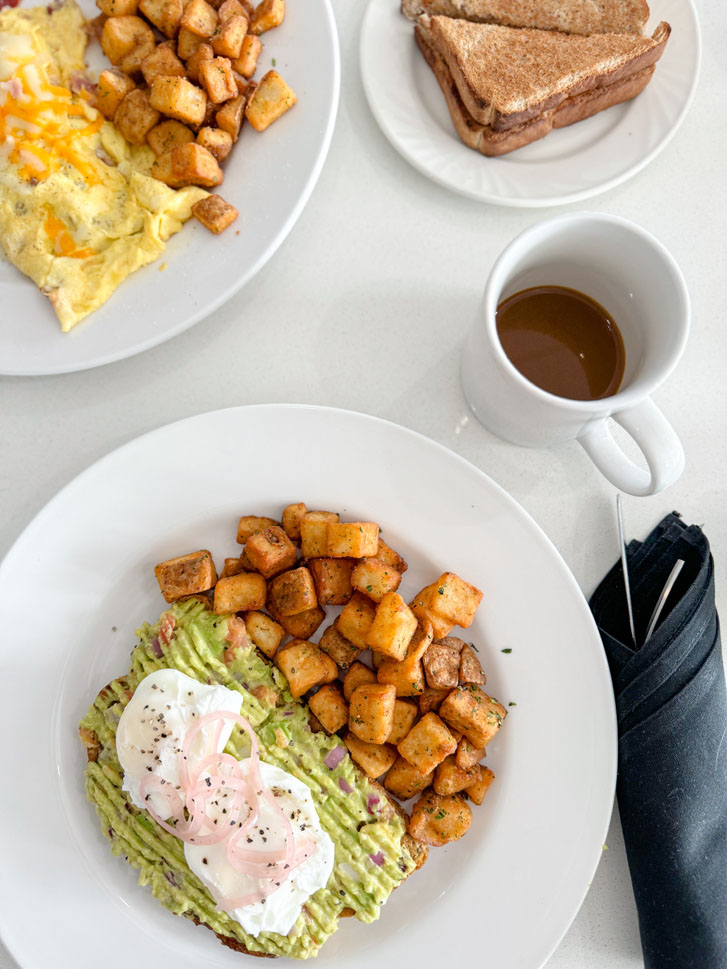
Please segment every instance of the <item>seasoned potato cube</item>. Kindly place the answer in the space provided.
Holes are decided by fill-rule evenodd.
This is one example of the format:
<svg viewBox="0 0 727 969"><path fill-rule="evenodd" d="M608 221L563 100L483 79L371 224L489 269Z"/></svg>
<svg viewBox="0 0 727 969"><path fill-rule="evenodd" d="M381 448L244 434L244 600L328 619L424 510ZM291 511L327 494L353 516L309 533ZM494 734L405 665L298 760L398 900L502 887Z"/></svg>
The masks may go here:
<svg viewBox="0 0 727 969"><path fill-rule="evenodd" d="M167 41L158 45L142 62L141 71L147 84L151 86L154 76L175 76L186 77L185 67L174 51L173 42Z"/></svg>
<svg viewBox="0 0 727 969"><path fill-rule="evenodd" d="M183 182L178 177L174 175L172 168L172 151L168 151L156 158L151 169L151 176L156 179L163 182L170 187L175 188L179 188L183 186Z"/></svg>
<svg viewBox="0 0 727 969"><path fill-rule="evenodd" d="M101 72L99 76L96 104L107 119L113 119L115 113L125 96L134 89L135 85L134 81L121 71L114 69L109 69Z"/></svg>
<svg viewBox="0 0 727 969"><path fill-rule="evenodd" d="M473 649L469 646L464 645L460 655L459 676L459 681L463 684L472 683L483 685L486 683L486 676L479 661Z"/></svg>
<svg viewBox="0 0 727 969"><path fill-rule="evenodd" d="M457 766L463 769L468 769L478 764L485 756L486 752L485 748L476 748L468 741L466 737L462 737L459 742L455 758Z"/></svg>
<svg viewBox="0 0 727 969"><path fill-rule="evenodd" d="M194 126L200 125L205 117L207 101L205 93L185 78L177 77L158 77L153 80L149 99L152 106L163 114Z"/></svg>
<svg viewBox="0 0 727 969"><path fill-rule="evenodd" d="M149 21L153 24L167 37L174 38L178 31L183 11L183 0L139 0L139 9Z"/></svg>
<svg viewBox="0 0 727 969"><path fill-rule="evenodd" d="M292 616L282 617L270 610L276 619L289 635L297 639L309 639L325 619L325 611L318 606L303 612Z"/></svg>
<svg viewBox="0 0 727 969"><path fill-rule="evenodd" d="M147 142L157 157L170 151L178 145L194 141L194 133L179 121L167 119L154 126L147 134Z"/></svg>
<svg viewBox="0 0 727 969"><path fill-rule="evenodd" d="M308 521L305 516L300 523L301 539L301 551L303 556L308 559L325 556L327 552L326 537L327 523L319 521Z"/></svg>
<svg viewBox="0 0 727 969"><path fill-rule="evenodd" d="M359 685L353 692L350 698L349 723L349 730L360 739L372 744L381 744L386 741L393 725L394 709L396 698L395 688L391 685L375 683Z"/></svg>
<svg viewBox="0 0 727 969"><path fill-rule="evenodd" d="M245 571L242 566L238 558L226 558L224 562L224 566L219 575L220 579L239 574Z"/></svg>
<svg viewBox="0 0 727 969"><path fill-rule="evenodd" d="M407 800L423 790L432 783L434 772L423 774L410 764L403 757L399 756L387 774L383 783L386 789L400 799Z"/></svg>
<svg viewBox="0 0 727 969"><path fill-rule="evenodd" d="M351 578L352 586L376 602L380 602L386 593L398 590L401 580L401 574L379 559L374 557L365 559L358 563L354 569Z"/></svg>
<svg viewBox="0 0 727 969"><path fill-rule="evenodd" d="M433 640L433 628L431 622L425 618L419 617L417 627L408 645L406 658L413 660L421 660L429 647Z"/></svg>
<svg viewBox="0 0 727 969"><path fill-rule="evenodd" d="M353 522L349 523L329 522L327 528L327 545L328 555L332 557L348 557L359 558L365 555L374 555L378 545L378 524L370 522Z"/></svg>
<svg viewBox="0 0 727 969"><path fill-rule="evenodd" d="M245 550L255 569L268 578L294 566L297 560L297 550L280 526L272 525L252 535L246 542Z"/></svg>
<svg viewBox="0 0 727 969"><path fill-rule="evenodd" d="M283 22L285 15L285 0L262 0L255 9L250 25L250 32L257 35L277 27Z"/></svg>
<svg viewBox="0 0 727 969"><path fill-rule="evenodd" d="M243 38L239 54L233 64L233 68L245 78L251 78L255 72L258 60L263 48L262 41L257 37L249 33Z"/></svg>
<svg viewBox="0 0 727 969"><path fill-rule="evenodd" d="M137 0L96 0L96 5L102 13L109 17L128 16L135 15L137 11Z"/></svg>
<svg viewBox="0 0 727 969"><path fill-rule="evenodd" d="M147 135L156 124L159 119L159 112L151 107L146 92L137 88L128 93L119 106L114 118L114 123L119 132L132 144L141 145L145 144Z"/></svg>
<svg viewBox="0 0 727 969"><path fill-rule="evenodd" d="M345 699L350 700L356 688L362 685L376 683L376 674L368 667L358 661L354 661L344 676L343 683L343 688Z"/></svg>
<svg viewBox="0 0 727 969"><path fill-rule="evenodd" d="M397 697L418 696L425 689L425 680L421 660L407 656L400 662L390 658L385 658L377 670L377 680L381 683L390 683L395 685Z"/></svg>
<svg viewBox="0 0 727 969"><path fill-rule="evenodd" d="M416 604L452 626L457 625L465 628L472 624L476 610L482 600L482 592L453 573L447 572L441 575L437 581L424 588L415 599ZM443 635L438 635L435 627L435 636L439 639Z"/></svg>
<svg viewBox="0 0 727 969"><path fill-rule="evenodd" d="M270 527L280 525L280 522L270 518L250 515L240 517L237 530L237 542L244 545L254 535Z"/></svg>
<svg viewBox="0 0 727 969"><path fill-rule="evenodd" d="M205 89L210 101L216 104L220 104L237 96L237 89L232 72L231 62L225 57L216 57L211 60L202 61L199 66L199 74L200 82Z"/></svg>
<svg viewBox="0 0 727 969"><path fill-rule="evenodd" d="M424 714L432 710L438 710L449 692L449 689L442 689L426 687L418 697L418 705L420 713Z"/></svg>
<svg viewBox="0 0 727 969"><path fill-rule="evenodd" d="M238 95L227 101L223 105L217 112L215 116L215 120L218 127L231 135L233 142L237 141L242 124L244 120L245 96Z"/></svg>
<svg viewBox="0 0 727 969"><path fill-rule="evenodd" d="M119 16L107 19L104 24L101 37L102 49L113 65L119 67L125 74L133 74L139 71L144 58L155 49L155 39L152 29L138 16Z"/></svg>
<svg viewBox="0 0 727 969"><path fill-rule="evenodd" d="M474 781L464 790L471 800L478 805L482 804L487 791L495 777L494 773L488 768L478 764L478 774Z"/></svg>
<svg viewBox="0 0 727 969"><path fill-rule="evenodd" d="M307 568L299 567L276 577L270 582L269 593L270 603L275 612L282 616L288 616L295 615L313 608L317 605L316 591L311 574Z"/></svg>
<svg viewBox="0 0 727 969"><path fill-rule="evenodd" d="M408 645L418 625L417 619L399 594L395 592L388 592L381 600L377 606L374 619L366 638L366 645L375 650L398 661L403 660L406 655Z"/></svg>
<svg viewBox="0 0 727 969"><path fill-rule="evenodd" d="M285 634L283 627L265 614L258 611L252 611L245 614L245 621L249 637L255 646L268 658L272 658L277 650Z"/></svg>
<svg viewBox="0 0 727 969"><path fill-rule="evenodd" d="M466 769L458 767L453 756L449 756L436 768L433 786L436 793L444 795L459 793L479 778L479 769L477 765Z"/></svg>
<svg viewBox="0 0 727 969"><path fill-rule="evenodd" d="M218 16L216 10L204 0L188 0L184 8L180 23L180 26L202 38L210 38L218 25Z"/></svg>
<svg viewBox="0 0 727 969"><path fill-rule="evenodd" d="M438 847L460 838L464 835L470 826L472 815L469 806L461 795L439 795L432 790L423 792L413 808L409 826L409 833L422 842Z"/></svg>
<svg viewBox="0 0 727 969"><path fill-rule="evenodd" d="M255 130L260 132L264 130L291 108L297 101L296 95L279 74L275 70L270 70L263 76L248 103L245 112L246 117ZM377 544L372 548L371 540L363 547L371 550L357 553L353 552L344 552L340 554L361 556L376 554L378 539L377 529ZM330 550L329 545L329 554L333 554Z"/></svg>
<svg viewBox="0 0 727 969"><path fill-rule="evenodd" d="M209 43L202 42L190 57L186 60L186 73L187 77L197 83L200 83L200 68L203 62L211 61L214 57L214 51Z"/></svg>
<svg viewBox="0 0 727 969"><path fill-rule="evenodd" d="M238 210L216 195L211 195L194 203L191 210L194 217L210 231L218 235L227 228L238 216Z"/></svg>
<svg viewBox="0 0 727 969"><path fill-rule="evenodd" d="M200 550L182 556L166 560L156 565L154 571L162 593L167 602L173 602L185 596L203 592L212 588L217 580L216 572L211 554L208 550Z"/></svg>
<svg viewBox="0 0 727 969"><path fill-rule="evenodd" d="M330 656L342 670L347 670L362 650L355 646L339 632L335 623L324 631L319 643L320 648ZM370 682L375 682L377 678L373 676Z"/></svg>
<svg viewBox="0 0 727 969"><path fill-rule="evenodd" d="M235 575L221 576L215 584L212 608L219 614L234 613L259 608L264 604L266 592L264 579L254 573L239 572Z"/></svg>
<svg viewBox="0 0 727 969"><path fill-rule="evenodd" d="M301 542L301 523L307 512L307 508L304 502L299 502L288 505L284 510L282 514L282 526L291 540L297 544ZM237 2L237 0L225 0L225 3L230 2Z"/></svg>
<svg viewBox="0 0 727 969"><path fill-rule="evenodd" d="M223 23L235 16L242 16L249 22L248 15L239 0L225 0L217 7L219 22Z"/></svg>
<svg viewBox="0 0 727 969"><path fill-rule="evenodd" d="M212 47L217 55L235 60L240 56L242 44L247 31L248 22L244 16L234 16L220 23L210 40Z"/></svg>
<svg viewBox="0 0 727 969"><path fill-rule="evenodd" d="M343 727L348 722L348 705L339 687L333 683L322 687L309 699L308 705L327 732L334 733Z"/></svg>
<svg viewBox="0 0 727 969"><path fill-rule="evenodd" d="M439 639L446 637L453 628L454 624L438 615L423 604L421 592L416 598L409 603L409 606L420 622L428 623L432 628L433 636Z"/></svg>
<svg viewBox="0 0 727 969"><path fill-rule="evenodd" d="M408 700L396 699L395 701L392 727L386 742L396 745L402 741L408 733L413 725L418 715L418 709L416 704Z"/></svg>
<svg viewBox="0 0 727 969"><path fill-rule="evenodd" d="M197 135L196 141L204 147L221 162L227 158L231 151L233 142L231 136L227 133L218 128L204 127L200 129Z"/></svg>
<svg viewBox="0 0 727 969"><path fill-rule="evenodd" d="M380 536L379 539L379 546L375 557L384 562L402 575L408 568L408 564L404 558L387 544Z"/></svg>
<svg viewBox="0 0 727 969"><path fill-rule="evenodd" d="M276 664L288 681L291 694L294 698L298 698L315 686L331 682L336 679L338 671L335 663L313 643L297 639L275 654Z"/></svg>
<svg viewBox="0 0 727 969"><path fill-rule="evenodd" d="M372 601L359 593L355 593L350 600L343 608L337 622L338 631L351 642L362 650L368 646L367 637L374 620L376 609Z"/></svg>
<svg viewBox="0 0 727 969"><path fill-rule="evenodd" d="M428 685L433 688L443 689L457 686L459 681L460 652L443 642L434 641L423 655L422 660Z"/></svg>
<svg viewBox="0 0 727 969"><path fill-rule="evenodd" d="M214 611L220 613L227 613L260 609L265 605L266 597L266 586L265 579L256 573L242 573L218 580L214 590Z"/></svg>
<svg viewBox="0 0 727 969"><path fill-rule="evenodd" d="M499 702L488 696L477 684L468 684L452 690L440 708L440 716L456 730L460 730L475 748L484 748L500 728L507 714L506 710Z"/></svg>
<svg viewBox="0 0 727 969"><path fill-rule="evenodd" d="M352 576L356 563L351 559L341 559L322 557L313 559L309 565L315 584L319 602L323 605L345 605L353 596Z"/></svg>
<svg viewBox="0 0 727 969"><path fill-rule="evenodd" d="M429 712L413 726L406 737L397 746L399 753L410 763L423 773L427 773L435 768L449 755L455 753L457 744L449 729L441 719L435 713Z"/></svg>
<svg viewBox="0 0 727 969"><path fill-rule="evenodd" d="M376 778L388 771L397 758L396 749L387 744L378 745L365 742L349 732L344 736L344 742L348 749L351 757L370 778Z"/></svg>
<svg viewBox="0 0 727 969"><path fill-rule="evenodd" d="M194 142L179 145L171 151L172 171L174 176L184 185L190 184L205 187L214 187L222 182L223 176L222 171L217 161L212 154L200 145Z"/></svg>
<svg viewBox="0 0 727 969"><path fill-rule="evenodd" d="M305 520L309 521L335 522L339 522L339 514L331 511L321 510L313 510L307 512L305 516Z"/></svg>
<svg viewBox="0 0 727 969"><path fill-rule="evenodd" d="M183 27L180 27L177 37L177 52L179 57L183 60L187 61L194 54L205 39L190 31Z"/></svg>

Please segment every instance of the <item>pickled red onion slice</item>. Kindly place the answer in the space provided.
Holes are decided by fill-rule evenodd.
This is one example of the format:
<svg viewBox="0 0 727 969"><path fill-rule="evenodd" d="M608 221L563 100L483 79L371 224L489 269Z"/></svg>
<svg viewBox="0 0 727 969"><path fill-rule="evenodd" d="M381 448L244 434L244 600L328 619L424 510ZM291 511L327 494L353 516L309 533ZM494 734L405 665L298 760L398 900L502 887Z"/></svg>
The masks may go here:
<svg viewBox="0 0 727 969"><path fill-rule="evenodd" d="M147 803L147 809L156 822L166 831L185 842L199 846L216 844L226 840L228 861L239 872L260 879L263 883L256 891L238 898L223 898L218 907L228 911L254 904L264 899L285 881L317 848L309 837L296 847L291 823L286 812L263 781L260 773L259 746L253 728L245 718L230 711L223 710L207 714L197 719L186 733L179 754L180 792L153 773L141 781L141 793ZM240 842L259 817L261 799L269 804L279 816L283 828L284 846L280 849L263 852L252 850ZM247 763L247 777L243 776L241 762L229 754L217 751L225 721L242 728L250 737L251 751ZM193 764L192 750L197 736L204 727L216 723L212 753L199 757ZM218 825L208 812L208 805L226 795L225 822ZM160 816L151 802L152 791L166 799L172 824Z"/></svg>

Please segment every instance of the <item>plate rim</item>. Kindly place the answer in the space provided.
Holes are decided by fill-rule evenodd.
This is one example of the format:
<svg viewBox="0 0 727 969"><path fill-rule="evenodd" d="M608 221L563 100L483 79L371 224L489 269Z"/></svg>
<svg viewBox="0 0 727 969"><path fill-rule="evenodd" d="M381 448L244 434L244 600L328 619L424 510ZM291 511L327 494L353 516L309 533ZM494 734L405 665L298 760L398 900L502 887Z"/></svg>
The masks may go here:
<svg viewBox="0 0 727 969"><path fill-rule="evenodd" d="M577 203L604 193L627 181L645 168L666 148L681 126L694 100L701 72L703 49L700 23L694 0L681 0L693 21L696 41L694 69L686 99L674 123L655 146L631 167L611 178L587 189L577 190L565 194L532 198L520 196L504 196L475 190L457 184L429 166L403 144L392 128L386 115L381 113L377 99L373 93L372 82L366 70L367 59L365 50L368 40L369 22L378 10L392 0L369 0L363 19L359 42L360 73L368 107L380 130L391 145L403 159L422 175L442 187L460 196L485 204L497 205L508 208L542 208Z"/></svg>
<svg viewBox="0 0 727 969"><path fill-rule="evenodd" d="M182 323L150 336L140 343L97 356L93 360L38 367L12 367L0 359L0 377L29 377L52 376L81 372L101 367L130 358L165 343L190 329L214 313L227 302L255 276L275 254L291 232L309 201L319 179L328 155L336 123L340 101L341 75L341 63L340 42L331 0L319 0L332 40L331 50L333 73L325 126L316 156L316 160L294 205L274 237L260 253L244 274L234 278L228 287L224 288L208 303L196 311Z"/></svg>
<svg viewBox="0 0 727 969"><path fill-rule="evenodd" d="M535 539L543 546L559 565L561 576L592 632L595 645L600 646L600 636L584 595L567 563L545 531L525 508L487 473L449 447L413 429L390 420L350 409L304 403L264 403L224 407L188 416L159 426L136 436L108 452L82 470L54 494L34 515L0 561L0 608L3 603L3 579L22 543L44 524L47 516L52 515L55 507L77 484L139 443L185 424L200 423L234 411L243 418L249 414L294 411L306 411L380 426L389 434L402 434L465 468L490 489L511 513L518 517ZM605 842L612 815L612 809L616 788L617 759L618 755L616 705L612 690L604 689L609 724L610 752L609 763L602 765L603 773L608 775L603 787L610 793L602 806L603 816L599 827L599 845ZM602 856L602 851L594 840L585 869L588 874L580 893L573 892L573 911L554 940L538 969L542 969L565 937L583 904ZM3 911L0 906L0 939L22 969L41 969L33 963L23 963L10 943ZM594 663L601 667L604 686L610 687L610 676L605 653L598 647L593 654Z"/></svg>

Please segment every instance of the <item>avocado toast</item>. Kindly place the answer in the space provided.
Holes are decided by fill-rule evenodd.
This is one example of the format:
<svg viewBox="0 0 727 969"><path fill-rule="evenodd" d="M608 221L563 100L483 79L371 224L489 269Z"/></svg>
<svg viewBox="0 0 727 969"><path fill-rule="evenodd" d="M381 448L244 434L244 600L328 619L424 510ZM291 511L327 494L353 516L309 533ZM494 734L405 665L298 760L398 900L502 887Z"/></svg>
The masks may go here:
<svg viewBox="0 0 727 969"><path fill-rule="evenodd" d="M293 699L284 676L268 663L248 640L235 640L230 616L215 614L200 600L190 599L173 603L155 625L144 624L127 673L102 689L79 728L87 750L86 789L115 855L123 855L139 872L139 879L165 907L211 929L225 945L255 955L306 958L316 955L322 944L336 931L340 916L353 914L363 922L375 921L390 893L416 869L415 846L396 807L380 786L365 776L343 750L337 736L311 730L307 706ZM254 728L262 762L285 771L309 787L320 822L336 848L333 869L327 883L307 900L288 935L265 931L253 936L235 919L217 907L213 898L186 862L182 842L159 825L148 812L135 806L125 789L116 744L118 722L140 683L150 674L166 668L177 670L204 684L218 684L241 695L241 714ZM251 750L244 733L234 731L224 751L241 761Z"/></svg>

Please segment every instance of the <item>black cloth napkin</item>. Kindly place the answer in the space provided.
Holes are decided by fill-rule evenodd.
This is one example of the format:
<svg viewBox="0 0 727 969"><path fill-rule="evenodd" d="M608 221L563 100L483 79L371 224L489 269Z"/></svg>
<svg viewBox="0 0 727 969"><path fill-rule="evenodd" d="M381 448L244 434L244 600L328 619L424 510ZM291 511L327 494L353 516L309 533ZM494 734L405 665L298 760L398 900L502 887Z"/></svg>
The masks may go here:
<svg viewBox="0 0 727 969"><path fill-rule="evenodd" d="M727 969L727 696L714 591L713 562L705 535L698 526L686 526L676 512L665 517L644 542L631 541L627 553L638 643L642 643L652 611L677 558L686 561L649 643L636 650L630 635L621 562L612 567L589 601L608 657L616 697L619 741L617 797L637 907L645 969Z"/></svg>

